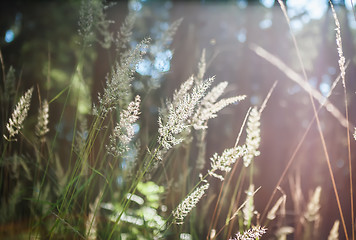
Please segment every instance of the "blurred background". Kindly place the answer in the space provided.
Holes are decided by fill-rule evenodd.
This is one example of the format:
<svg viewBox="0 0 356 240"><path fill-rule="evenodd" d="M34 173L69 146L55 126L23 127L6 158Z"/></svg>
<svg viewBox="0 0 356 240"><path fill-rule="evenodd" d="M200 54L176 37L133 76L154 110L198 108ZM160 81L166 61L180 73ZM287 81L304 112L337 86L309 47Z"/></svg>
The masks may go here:
<svg viewBox="0 0 356 240"><path fill-rule="evenodd" d="M206 77L216 76L215 84L222 81L229 81L228 96L247 94L247 100L223 110L219 117L210 121L207 139L207 157L233 146L248 107L261 104L274 82L278 81L261 119L261 155L255 159L256 163L253 175L255 186L262 186L255 199L255 210L262 212L276 184L313 117L313 111L308 93L274 66L257 55L251 48L251 44L259 45L279 58L288 66L302 75L301 69L287 23L278 3L272 0L236 1L164 1L142 0L130 3L123 1L115 2L107 1L111 6L106 10L108 18L116 22L109 27L116 33L129 8L137 13L132 42L133 46L145 37L158 38L174 20L183 19L174 37L169 50L160 47L159 42L154 43L158 46L150 50L153 57L145 57L135 70L141 77L147 79L147 86L135 81L132 85L136 92L152 91L160 86L163 91L154 91L155 97L147 103L152 119L152 129L156 128L156 118L160 100L172 95L173 91L192 74L197 72L197 66L203 49L206 49L207 69ZM40 93L52 97L66 87L79 53L78 25L80 1L71 0L59 1L36 1L15 0L0 2L0 47L6 68L13 66L20 81L18 89L27 89L31 86L40 89ZM288 0L285 1L292 30L297 40L309 83L325 97L339 73L337 48L335 41L335 23L327 0ZM287 225L293 223L294 219L291 184L296 175L300 177L302 191L306 202L315 186L322 186L320 239L326 239L334 221L339 215L318 131L314 123L280 187L287 193ZM320 112L322 126L348 228L351 229L351 222L346 130L324 107ZM346 72L347 97L349 102L350 123L356 124L355 92L356 88L356 61L355 48L356 22L351 0L333 1L340 23L345 59L350 62ZM110 70L108 54L99 46L93 45L88 51L85 58L86 70L83 74L87 80L86 84L78 82L74 90L80 92L81 112L88 115L91 102L96 100L98 91L102 91L106 75ZM50 113L51 129L60 129L59 137L63 144L72 140L72 121L55 125L60 113L55 111L58 101L53 103ZM338 83L329 100L344 114L345 110L342 85ZM215 189L219 189L220 183L216 183ZM352 150L356 147L352 140ZM356 163L353 156L354 170ZM78 99L70 99L73 103Z"/></svg>

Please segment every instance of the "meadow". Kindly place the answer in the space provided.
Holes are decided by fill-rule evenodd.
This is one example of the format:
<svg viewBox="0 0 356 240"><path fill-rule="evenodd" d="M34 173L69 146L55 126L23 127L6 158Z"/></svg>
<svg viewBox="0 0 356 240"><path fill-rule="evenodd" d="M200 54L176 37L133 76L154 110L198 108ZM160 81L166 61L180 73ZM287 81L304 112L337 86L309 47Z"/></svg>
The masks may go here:
<svg viewBox="0 0 356 240"><path fill-rule="evenodd" d="M273 7L244 1L221 4L204 4L168 1L130 1L126 4L91 0L52 3L42 5L25 3L0 44L1 85L0 206L0 239L227 239L231 240L254 239L355 239L354 190L355 108L355 40L356 32L354 12L342 5L323 5L325 11L319 16L307 15L307 6L301 12L282 1L276 1Z"/></svg>

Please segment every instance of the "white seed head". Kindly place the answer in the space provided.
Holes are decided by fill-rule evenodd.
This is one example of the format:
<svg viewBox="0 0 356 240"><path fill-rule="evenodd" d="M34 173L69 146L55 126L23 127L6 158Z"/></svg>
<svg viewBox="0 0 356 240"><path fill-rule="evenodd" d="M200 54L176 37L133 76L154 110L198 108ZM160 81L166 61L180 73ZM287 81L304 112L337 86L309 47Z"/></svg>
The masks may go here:
<svg viewBox="0 0 356 240"><path fill-rule="evenodd" d="M257 109L257 107L253 107L251 111L248 119L246 132L247 130L246 145L248 153L243 156L244 167L248 167L255 156L259 156L260 154L259 150L257 149L259 148L261 139L260 134L260 115Z"/></svg>
<svg viewBox="0 0 356 240"><path fill-rule="evenodd" d="M246 147L244 146L237 146L237 147L226 149L223 152L220 156L216 153L214 154L212 158L210 158L211 162L211 169L208 171L209 175L213 176L221 180L225 179L220 175L215 172L218 170L225 172L230 172L231 170L231 166L235 163L237 159L243 156L247 153Z"/></svg>
<svg viewBox="0 0 356 240"><path fill-rule="evenodd" d="M160 111L160 115L158 119L158 123L159 127L158 132L159 134L158 141L161 146L167 150L180 143L184 140L179 135L185 131L190 131L191 124L190 124L192 116L193 116L200 101L211 84L214 78L210 78L198 84L193 87L193 78L189 78L173 96L173 102L167 101L167 104L166 108Z"/></svg>
<svg viewBox="0 0 356 240"><path fill-rule="evenodd" d="M334 223L334 224L329 234L328 239L329 240L339 240L339 224L340 224L339 220L336 220Z"/></svg>
<svg viewBox="0 0 356 240"><path fill-rule="evenodd" d="M133 124L139 119L140 109L140 96L137 95L134 101L130 102L127 108L123 110L120 114L120 121L116 125L114 129L113 128L113 133L109 136L110 142L108 146L106 146L108 153L114 156L119 156L128 150L128 146L130 142L133 138L135 133L134 132Z"/></svg>
<svg viewBox="0 0 356 240"><path fill-rule="evenodd" d="M33 91L33 88L30 88L20 99L13 112L9 121L6 126L7 129L9 133L8 137L4 135L4 138L9 141L13 139L19 132L23 127L23 123L28 114L28 112Z"/></svg>
<svg viewBox="0 0 356 240"><path fill-rule="evenodd" d="M249 187L247 192L246 193L246 203L243 209L242 209L244 220L244 225L247 226L250 224L254 214L254 193L255 189L253 184L252 183Z"/></svg>
<svg viewBox="0 0 356 240"><path fill-rule="evenodd" d="M49 122L49 105L47 100L44 100L42 105L39 109L38 119L35 130L36 134L41 140L42 141L44 141L44 138L45 134L49 132L48 124Z"/></svg>
<svg viewBox="0 0 356 240"><path fill-rule="evenodd" d="M259 226L255 226L242 233L237 233L235 237L233 238L228 239L230 240L255 240L261 238L264 233L266 233L267 229L263 227Z"/></svg>
<svg viewBox="0 0 356 240"><path fill-rule="evenodd" d="M313 194L308 203L306 211L304 215L305 218L310 222L318 220L320 218L320 214L319 212L321 205L320 207L320 202L321 188L319 185L315 190Z"/></svg>
<svg viewBox="0 0 356 240"><path fill-rule="evenodd" d="M199 201L203 196L205 192L209 187L209 186L208 182L207 184L203 185L198 188L184 199L172 213L174 218L174 222L177 224L182 224L184 219L197 204Z"/></svg>

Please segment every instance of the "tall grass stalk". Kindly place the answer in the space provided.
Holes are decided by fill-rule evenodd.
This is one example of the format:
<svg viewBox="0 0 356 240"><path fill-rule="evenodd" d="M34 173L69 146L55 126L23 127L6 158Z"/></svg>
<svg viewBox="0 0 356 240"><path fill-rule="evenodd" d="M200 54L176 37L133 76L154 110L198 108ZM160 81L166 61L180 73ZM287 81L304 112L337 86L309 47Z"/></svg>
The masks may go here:
<svg viewBox="0 0 356 240"><path fill-rule="evenodd" d="M355 223L354 207L353 184L352 164L351 149L351 144L349 116L347 95L346 92L346 82L345 77L346 73L345 62L345 58L343 54L342 40L341 35L341 29L339 21L333 5L331 1L329 0L329 3L331 7L332 13L335 23L336 27L335 32L336 30L336 41L339 58L339 62L338 60L341 75L344 94L345 116L346 116L347 124L346 128L347 132L347 136L348 158L349 171L350 193L351 216L352 229L351 227L352 236L352 240L355 240Z"/></svg>
<svg viewBox="0 0 356 240"><path fill-rule="evenodd" d="M281 184L287 174L301 147L305 141L306 137L310 130L315 120L315 116L313 116L312 120L309 122L307 127L297 145L294 150L285 167L275 186L275 187L268 201L261 217L261 219L265 219L269 206L270 207L273 198L276 193L278 188ZM265 50L261 51L256 51L259 49L253 48L257 54L277 67L280 68L279 61L277 62L273 61L269 61L269 60L271 56L276 58L277 57L269 53ZM341 74L340 73L333 83L326 97L327 98L331 95L337 84L341 78ZM325 107L326 101L324 101L319 107L317 111L317 113L319 113L321 109ZM350 61L348 61L346 65L346 69L347 68Z"/></svg>
<svg viewBox="0 0 356 240"><path fill-rule="evenodd" d="M301 65L304 76L304 82L303 84L301 81L297 80L302 87L304 86L305 90L308 92L314 113L315 120L316 120L319 133L324 153L332 183L340 215L346 239L348 239L348 235L344 218L339 198L339 196L331 166L330 161L329 155L326 147L324 135L323 135L319 118L317 109L316 109L313 96L314 97L318 98L319 92L313 92L313 88L307 87L304 83L308 83L307 82L307 78L304 65L302 60L300 56L300 53L296 39L291 29L290 22L286 9L283 2L279 0L279 3L287 21L289 26L294 45L297 51L299 61ZM347 127L348 120L344 118L341 114L338 113L339 116L342 116L343 122L342 120L343 126ZM276 63L275 66L280 66L284 64L273 56ZM262 49L260 48L255 48L256 53ZM266 54L260 54L261 56ZM295 76L299 76L294 74L293 74ZM343 75L341 72L341 76ZM293 77L290 78L293 79Z"/></svg>
<svg viewBox="0 0 356 240"><path fill-rule="evenodd" d="M223 204L219 204L221 199L225 199L228 192L230 191L226 188L223 195L222 194L225 185L224 181L218 196L218 199L215 206L212 219L209 228L208 233L210 233L212 229L215 229L218 220L218 216L220 216ZM255 114L261 115L266 106L269 99L272 93L276 86L277 82L275 82L272 86L258 111L255 110ZM245 172L245 168L243 168L239 175L238 181L234 188L232 199L235 199L239 188L241 187L240 182L243 177ZM246 123L249 118L251 109L250 107L247 113L242 124L241 128L235 143L235 147L237 146ZM231 219L232 209L234 205L233 202L231 202L225 224L225 226L214 236L217 237L233 218L233 216ZM237 168L236 168L238 164L236 163L233 169L230 177L227 182L226 186L230 186L231 181L234 174ZM252 184L253 168L252 169L253 163L250 166L250 184ZM250 158L254 156L249 150L250 154ZM228 235L232 234L230 231ZM256 152L256 149L252 150ZM207 239L208 237L210 235L207 235ZM239 199L238 197L237 203ZM253 141L255 140L250 140Z"/></svg>
<svg viewBox="0 0 356 240"><path fill-rule="evenodd" d="M349 239L344 218L338 192L336 185L334 176L331 165L330 160L329 154L326 146L325 139L320 122L320 121L311 91L308 91L310 99L316 120L325 156L325 159L327 163L335 195L343 227L346 239ZM342 55L340 28L338 28L337 33L339 33L337 37L338 47L339 56L340 56L339 62L341 73L342 79L344 84L345 72L345 60ZM300 56L300 53L296 39L294 35L291 31L292 38L298 55L298 59L301 65L304 76L304 81L307 82L308 80L303 62ZM290 18L287 16L286 11L283 1L279 0L282 10L284 12L286 19ZM346 117L346 127L349 133L349 122ZM336 24L338 23L336 15L334 11L333 11ZM329 2L333 10L333 6L330 0ZM288 20L288 24L291 30L290 22ZM345 107L347 108L347 104Z"/></svg>
<svg viewBox="0 0 356 240"><path fill-rule="evenodd" d="M52 227L50 231L50 239L52 238L56 228L58 225L61 218L62 213L65 209L69 208L67 207L65 208L65 202L67 198L68 195L70 195L68 203L68 207L70 203L72 199L74 192L70 193L70 189L74 183L74 186L73 191L75 191L76 182L75 180L77 173L79 167L80 169L81 163L81 159L79 158L75 165L70 178L71 180L67 186L66 185L64 196L59 208L58 209L58 215L57 219ZM60 115L59 122L60 124L64 116L65 110L65 109L68 103L74 78L78 73L81 62L84 56L84 52L87 46L87 44L85 40L84 43L81 49L78 62L77 63L71 76L70 82L67 91L64 104ZM56 142L56 141L59 131L57 130L53 139L51 148L51 152L53 152ZM73 145L71 148L70 162L71 162L73 150ZM77 118L75 118L75 121L74 126L76 127ZM72 131L76 132L76 128ZM45 176L44 175L43 178L43 182L45 178ZM76 111L76 115L79 113Z"/></svg>

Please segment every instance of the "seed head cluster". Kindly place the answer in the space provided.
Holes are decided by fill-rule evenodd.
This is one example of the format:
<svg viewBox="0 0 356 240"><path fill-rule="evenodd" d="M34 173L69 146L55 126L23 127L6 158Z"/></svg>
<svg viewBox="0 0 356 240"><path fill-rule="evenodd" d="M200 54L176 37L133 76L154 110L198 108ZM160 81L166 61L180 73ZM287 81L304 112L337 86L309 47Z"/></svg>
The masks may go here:
<svg viewBox="0 0 356 240"><path fill-rule="evenodd" d="M182 84L181 88L174 94L172 102L167 101L166 117L162 112L158 120L159 127L158 131L159 135L158 140L159 144L166 150L170 149L174 146L182 142L184 139L178 136L185 130L190 131L190 121L194 113L197 106L214 79L210 78L201 83L194 86L193 82L194 80L191 76L186 82Z"/></svg>
<svg viewBox="0 0 356 240"><path fill-rule="evenodd" d="M49 122L49 105L47 100L44 100L41 108L39 109L38 120L37 122L35 131L37 136L42 140L40 141L44 141L44 138L45 134L49 132L48 124Z"/></svg>
<svg viewBox="0 0 356 240"><path fill-rule="evenodd" d="M138 120L140 112L139 111L140 105L141 99L140 101L140 96L137 95L134 101L130 102L127 108L123 110L120 114L120 120L117 124L113 130L113 133L109 136L110 142L109 146L107 146L108 153L114 156L118 156L127 151L128 149L128 145L134 136L134 131L133 124Z"/></svg>
<svg viewBox="0 0 356 240"><path fill-rule="evenodd" d="M259 226L255 226L253 227L241 234L242 233L237 233L235 237L234 238L230 238L230 240L254 240L259 239L265 232L266 234L267 229L263 227Z"/></svg>
<svg viewBox="0 0 356 240"><path fill-rule="evenodd" d="M182 224L184 219L189 213L197 204L204 194L205 192L209 187L209 183L203 185L198 188L184 199L172 213L176 224Z"/></svg>
<svg viewBox="0 0 356 240"><path fill-rule="evenodd" d="M20 99L13 112L10 119L6 126L7 129L9 134L8 136L4 135L5 140L14 140L13 138L16 136L23 127L23 123L27 116L30 107L30 103L33 91L33 88L30 88Z"/></svg>
<svg viewBox="0 0 356 240"><path fill-rule="evenodd" d="M248 119L246 132L247 130L246 145L248 153L243 156L243 160L245 167L248 167L255 156L259 156L261 152L257 149L259 148L261 139L260 134L260 114L256 107L253 107L251 111Z"/></svg>
<svg viewBox="0 0 356 240"><path fill-rule="evenodd" d="M193 118L192 122L194 129L200 129L207 128L206 124L208 120L217 117L217 112L218 112L227 106L245 99L246 95L237 96L229 98L222 99L217 101L219 97L223 94L228 84L227 82L221 82L208 93L202 100Z"/></svg>
<svg viewBox="0 0 356 240"><path fill-rule="evenodd" d="M341 29L339 21L332 3L330 4L336 27L335 32L336 30L336 41L339 58L338 62L341 73L342 81L345 89L345 74L346 70L345 65L345 58L343 54L342 40L341 37Z"/></svg>
<svg viewBox="0 0 356 240"><path fill-rule="evenodd" d="M122 62L116 64L115 68L113 70L111 77L107 77L105 89L103 95L99 94L98 99L100 105L99 109L94 107L94 114L104 118L107 114L118 106L126 106L131 99L131 84L135 70L136 65L141 61L142 57L145 53L148 46L149 40L144 40L139 44L137 45L135 49L129 51L129 54L122 59Z"/></svg>
<svg viewBox="0 0 356 240"><path fill-rule="evenodd" d="M231 170L231 166L235 163L237 159L243 156L247 153L247 150L245 146L237 146L237 147L226 149L225 149L220 157L216 152L211 159L211 169L208 171L209 175L213 176L221 180L224 180L223 176L215 172L218 170L225 172L230 172Z"/></svg>
<svg viewBox="0 0 356 240"><path fill-rule="evenodd" d="M319 185L315 190L311 198L308 203L306 211L304 215L305 218L310 222L318 220L320 218L320 214L319 211L321 206L320 205L321 188Z"/></svg>
<svg viewBox="0 0 356 240"><path fill-rule="evenodd" d="M252 183L249 187L248 191L246 192L247 196L246 199L246 203L243 209L242 209L244 220L244 225L247 226L249 225L254 214L255 207L254 206L254 193L255 189L253 184Z"/></svg>

